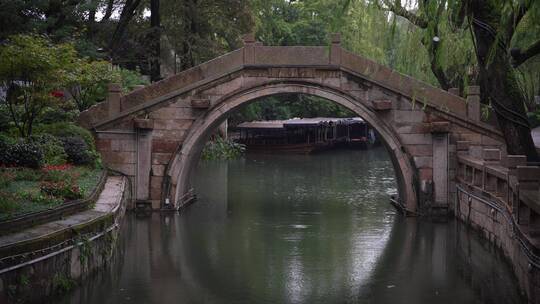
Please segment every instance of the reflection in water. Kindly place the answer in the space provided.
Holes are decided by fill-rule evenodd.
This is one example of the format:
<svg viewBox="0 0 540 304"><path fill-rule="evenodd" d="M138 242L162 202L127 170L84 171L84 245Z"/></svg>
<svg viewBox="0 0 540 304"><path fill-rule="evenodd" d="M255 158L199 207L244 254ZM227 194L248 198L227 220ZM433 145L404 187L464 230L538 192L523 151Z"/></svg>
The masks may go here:
<svg viewBox="0 0 540 304"><path fill-rule="evenodd" d="M201 163L196 182L200 200L181 214L153 214L148 218L140 219L133 215L127 216L120 241L118 258L108 270L102 272L64 299L64 303L433 303L516 303L520 300L514 278L509 268L499 255L473 233L458 223L435 223L397 216L388 202L388 195L396 192L393 170L384 148L365 151L336 151L310 156L259 155L236 161Z"/></svg>

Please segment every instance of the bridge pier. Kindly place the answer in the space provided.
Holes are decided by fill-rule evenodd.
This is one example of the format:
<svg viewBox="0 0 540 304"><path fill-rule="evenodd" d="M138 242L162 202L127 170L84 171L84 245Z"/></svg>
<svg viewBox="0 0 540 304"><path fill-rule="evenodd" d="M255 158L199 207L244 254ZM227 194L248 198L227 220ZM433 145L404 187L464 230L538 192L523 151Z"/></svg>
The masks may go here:
<svg viewBox="0 0 540 304"><path fill-rule="evenodd" d="M433 133L433 175L434 197L434 205L430 208L434 209L432 213L436 213L440 210L446 214L448 210L449 197L448 194L448 186L450 177L448 164L449 160L449 142L448 129L445 133L439 130L435 133Z"/></svg>
<svg viewBox="0 0 540 304"><path fill-rule="evenodd" d="M152 146L153 120L147 119L134 119L134 125L136 132L136 157L135 188L135 202L137 206L148 205L152 208L152 204L150 200L150 183L152 164Z"/></svg>

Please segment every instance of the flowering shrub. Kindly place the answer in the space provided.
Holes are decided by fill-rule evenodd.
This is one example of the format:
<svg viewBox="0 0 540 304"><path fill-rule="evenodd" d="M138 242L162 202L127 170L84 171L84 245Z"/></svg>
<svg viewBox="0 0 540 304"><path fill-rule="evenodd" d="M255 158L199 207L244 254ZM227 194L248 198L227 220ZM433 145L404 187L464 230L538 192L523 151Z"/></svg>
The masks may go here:
<svg viewBox="0 0 540 304"><path fill-rule="evenodd" d="M40 184L40 189L43 194L55 197L62 198L67 201L68 200L73 200L82 198L83 196L80 190L79 186L75 185L71 183L67 183L63 181L57 182L53 182L45 181Z"/></svg>
<svg viewBox="0 0 540 304"><path fill-rule="evenodd" d="M43 167L43 170L47 172L50 171L63 171L71 169L73 166L70 164L69 164L65 163L67 164L55 165L47 165Z"/></svg>
<svg viewBox="0 0 540 304"><path fill-rule="evenodd" d="M1 150L0 151L1 156L0 161L0 165L11 167L15 166L19 167L38 168L42 165L44 155L40 145L30 141L20 140L15 143L10 145L0 145Z"/></svg>
<svg viewBox="0 0 540 304"><path fill-rule="evenodd" d="M76 183L77 179L79 178L79 174L70 170L73 166L69 164L63 164L65 165L52 166L48 166L44 167L42 171L44 174L42 179L43 181L54 182L68 181L71 183Z"/></svg>

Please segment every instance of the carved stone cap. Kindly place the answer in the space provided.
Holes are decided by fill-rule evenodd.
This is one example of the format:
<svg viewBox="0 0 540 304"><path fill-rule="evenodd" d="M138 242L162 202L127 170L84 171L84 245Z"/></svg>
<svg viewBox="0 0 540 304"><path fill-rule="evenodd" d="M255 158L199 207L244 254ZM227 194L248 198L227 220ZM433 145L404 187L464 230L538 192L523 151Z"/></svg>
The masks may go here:
<svg viewBox="0 0 540 304"><path fill-rule="evenodd" d="M341 34L339 33L332 33L330 37L331 39L331 43L334 44L340 44L341 42Z"/></svg>
<svg viewBox="0 0 540 304"><path fill-rule="evenodd" d="M448 133L450 130L450 123L445 121L441 121L439 122L431 122L430 125L430 132L433 133Z"/></svg>
<svg viewBox="0 0 540 304"><path fill-rule="evenodd" d="M248 44L252 44L256 42L255 35L252 33L247 33L249 34L245 34L242 38L244 45Z"/></svg>
<svg viewBox="0 0 540 304"><path fill-rule="evenodd" d="M112 93L120 93L122 90L121 85L118 83L112 83L108 84L108 91Z"/></svg>
<svg viewBox="0 0 540 304"><path fill-rule="evenodd" d="M148 130L152 130L154 127L154 123L153 119L136 119L138 118L134 119L134 124L135 128L139 129Z"/></svg>
<svg viewBox="0 0 540 304"><path fill-rule="evenodd" d="M467 89L467 95L480 95L480 86L468 86Z"/></svg>

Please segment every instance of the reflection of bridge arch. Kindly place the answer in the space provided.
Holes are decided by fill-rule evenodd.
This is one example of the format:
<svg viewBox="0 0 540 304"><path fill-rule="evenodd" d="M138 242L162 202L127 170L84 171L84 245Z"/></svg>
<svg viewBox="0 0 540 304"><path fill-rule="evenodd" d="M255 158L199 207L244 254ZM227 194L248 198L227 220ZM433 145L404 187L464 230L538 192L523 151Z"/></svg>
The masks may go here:
<svg viewBox="0 0 540 304"><path fill-rule="evenodd" d="M505 153L501 132L492 126L480 121L478 88L470 88L467 100L406 76L342 49L337 40L329 47L269 47L247 40L245 47L123 96L118 87L111 87L107 100L80 114L80 124L95 131L97 146L106 165L133 177L137 201L152 203L155 209L163 208L169 202L177 206L181 205L189 183L189 172L200 151L202 142L212 128L238 107L260 97L283 93L300 93L320 96L349 108L365 119L381 134L392 156L398 179L401 198L411 212L418 207L425 209L435 206L447 208L455 193L456 157L459 151L470 151L478 158L486 147Z"/></svg>
<svg viewBox="0 0 540 304"><path fill-rule="evenodd" d="M203 147L211 132L226 119L229 114L242 106L261 98L277 94L290 93L313 95L327 99L347 108L354 112L364 119L379 133L387 148L391 157L397 177L399 195L409 210L416 210L417 199L414 187L413 165L402 149L402 145L399 138L388 124L383 121L374 111L352 96L338 89L307 82L286 82L273 82L254 87L226 96L217 102L218 106L215 107L205 115L199 118L193 125L185 139L181 149L176 155L167 173L171 178L171 183L177 187L173 197L178 198L190 188L191 174L199 159Z"/></svg>

